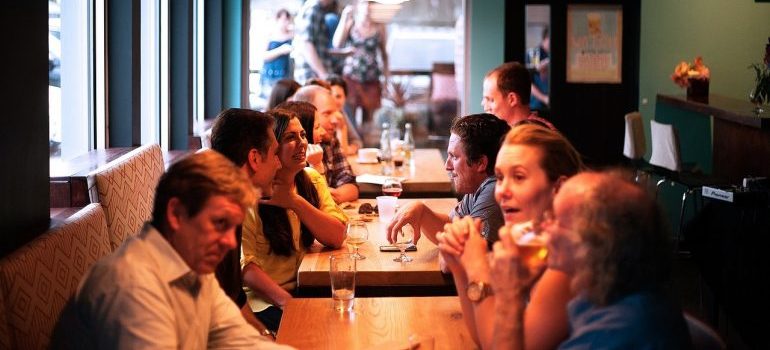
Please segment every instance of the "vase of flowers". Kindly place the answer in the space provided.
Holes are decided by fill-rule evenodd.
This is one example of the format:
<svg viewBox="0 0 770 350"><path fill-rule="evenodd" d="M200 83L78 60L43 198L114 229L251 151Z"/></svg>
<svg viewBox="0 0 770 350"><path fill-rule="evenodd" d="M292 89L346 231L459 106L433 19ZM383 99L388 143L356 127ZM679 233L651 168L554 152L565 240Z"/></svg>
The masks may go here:
<svg viewBox="0 0 770 350"><path fill-rule="evenodd" d="M680 62L675 68L674 72L671 77L672 81L681 87L687 89L687 99L708 104L710 74L710 70L703 62L702 57L698 56L692 64L684 61Z"/></svg>
<svg viewBox="0 0 770 350"><path fill-rule="evenodd" d="M755 104L755 108L754 112L758 115L764 112L762 105L766 103L770 102L770 36L768 39L768 43L765 48L765 55L763 64L753 64L748 68L752 68L755 72L755 86L751 91L749 97L751 102Z"/></svg>

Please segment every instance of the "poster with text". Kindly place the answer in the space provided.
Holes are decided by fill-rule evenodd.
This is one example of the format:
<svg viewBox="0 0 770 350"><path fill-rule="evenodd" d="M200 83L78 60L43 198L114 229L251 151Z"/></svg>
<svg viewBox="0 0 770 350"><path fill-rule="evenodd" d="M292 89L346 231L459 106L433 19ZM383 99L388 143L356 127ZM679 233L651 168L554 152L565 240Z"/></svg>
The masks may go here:
<svg viewBox="0 0 770 350"><path fill-rule="evenodd" d="M621 83L622 51L622 5L569 5L567 19L567 83Z"/></svg>

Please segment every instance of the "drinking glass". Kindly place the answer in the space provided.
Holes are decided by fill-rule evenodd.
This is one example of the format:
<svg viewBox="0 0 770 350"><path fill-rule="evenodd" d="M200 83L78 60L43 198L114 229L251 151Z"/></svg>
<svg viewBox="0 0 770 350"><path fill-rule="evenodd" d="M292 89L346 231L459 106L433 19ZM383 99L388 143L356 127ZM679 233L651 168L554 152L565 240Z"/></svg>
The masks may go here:
<svg viewBox="0 0 770 350"><path fill-rule="evenodd" d="M396 197L397 199L402 194L403 188L402 183L396 178L386 178L382 186L383 195Z"/></svg>
<svg viewBox="0 0 770 350"><path fill-rule="evenodd" d="M378 196L376 198L379 216L379 222L387 224L394 218L396 210L397 202L397 198L390 196Z"/></svg>
<svg viewBox="0 0 770 350"><path fill-rule="evenodd" d="M362 260L367 258L359 253L359 246L366 242L368 238L368 230L365 222L361 221L349 221L347 229L347 238L346 243L350 246L354 248L354 252L352 255L353 258L357 260Z"/></svg>
<svg viewBox="0 0 770 350"><path fill-rule="evenodd" d="M399 248L400 252L400 256L392 261L405 263L413 260L412 258L406 255L406 250L409 246L413 244L414 236L414 229L408 224L401 228L401 230L397 233L395 245Z"/></svg>
<svg viewBox="0 0 770 350"><path fill-rule="evenodd" d="M534 221L530 221L518 224L513 226L512 231L514 242L517 246L521 259L528 268L533 271L537 270L545 265L546 259L548 255L547 242L548 244L548 234L542 231L543 222L547 220L548 216L545 216Z"/></svg>
<svg viewBox="0 0 770 350"><path fill-rule="evenodd" d="M356 260L349 252L330 255L330 275L333 306L335 310L342 312L351 311L354 303L355 287Z"/></svg>

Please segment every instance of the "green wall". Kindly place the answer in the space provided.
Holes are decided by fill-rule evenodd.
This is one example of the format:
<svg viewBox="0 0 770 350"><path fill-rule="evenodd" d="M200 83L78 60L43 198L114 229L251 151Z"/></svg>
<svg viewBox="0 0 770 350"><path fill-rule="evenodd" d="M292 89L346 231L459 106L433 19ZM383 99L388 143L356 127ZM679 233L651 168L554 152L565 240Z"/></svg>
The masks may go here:
<svg viewBox="0 0 770 350"><path fill-rule="evenodd" d="M684 90L675 85L669 78L676 64L683 60L692 62L695 56L701 55L711 72L710 92L739 99L746 99L754 81L753 71L747 68L751 63L762 62L765 44L770 36L770 3L758 3L753 0L643 0L641 4L640 85L640 96L639 107L647 126L655 114L655 98L657 94L684 94ZM645 127L648 140L649 145L649 127Z"/></svg>
<svg viewBox="0 0 770 350"><path fill-rule="evenodd" d="M487 0L475 1L469 0L466 11L469 11L470 16L470 83L466 85L470 90L468 105L468 111L473 114L482 112L481 102L483 78L488 71L503 63L504 58L505 26L505 0Z"/></svg>

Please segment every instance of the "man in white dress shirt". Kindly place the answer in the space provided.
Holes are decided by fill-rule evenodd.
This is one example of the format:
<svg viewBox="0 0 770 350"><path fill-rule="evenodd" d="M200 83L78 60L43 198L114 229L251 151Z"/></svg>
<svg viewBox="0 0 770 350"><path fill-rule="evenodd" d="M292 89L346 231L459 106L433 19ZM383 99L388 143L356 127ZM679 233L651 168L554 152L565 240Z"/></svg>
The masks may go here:
<svg viewBox="0 0 770 350"><path fill-rule="evenodd" d="M161 178L157 188L151 222L147 223L138 235L129 238L112 254L98 261L86 275L62 315L54 339L54 348L165 348L186 349L231 348L288 349L263 338L244 320L237 307L220 287L213 273L223 256L236 246L235 228L243 222L245 209L255 204L256 194L245 175L225 157L215 151L207 150L187 157L172 165Z"/></svg>

